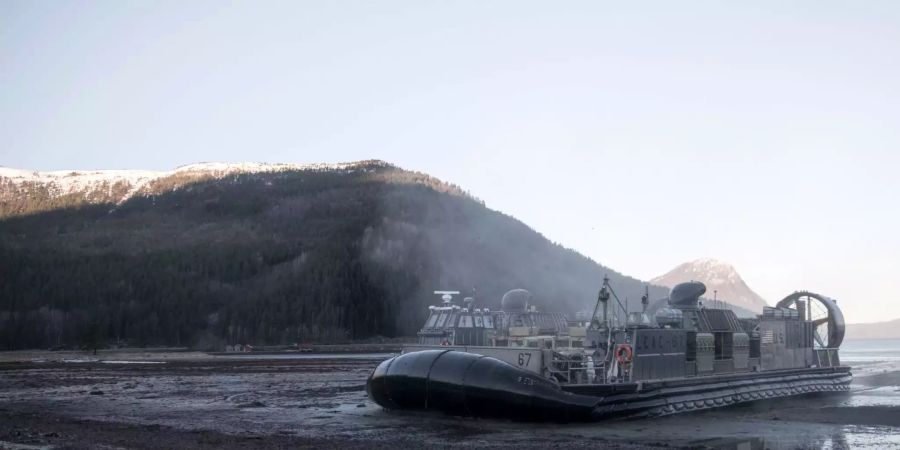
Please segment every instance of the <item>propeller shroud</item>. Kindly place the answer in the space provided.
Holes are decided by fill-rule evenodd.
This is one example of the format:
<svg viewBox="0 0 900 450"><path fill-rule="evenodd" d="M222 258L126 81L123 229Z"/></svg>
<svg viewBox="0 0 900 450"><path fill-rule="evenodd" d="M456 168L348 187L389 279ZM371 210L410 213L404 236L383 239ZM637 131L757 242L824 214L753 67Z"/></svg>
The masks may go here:
<svg viewBox="0 0 900 450"><path fill-rule="evenodd" d="M843 340L846 326L843 315L835 300L827 296L807 291L798 291L779 301L776 306L780 308L791 308L800 312L802 319L812 321L814 329L814 340L817 348L838 348Z"/></svg>

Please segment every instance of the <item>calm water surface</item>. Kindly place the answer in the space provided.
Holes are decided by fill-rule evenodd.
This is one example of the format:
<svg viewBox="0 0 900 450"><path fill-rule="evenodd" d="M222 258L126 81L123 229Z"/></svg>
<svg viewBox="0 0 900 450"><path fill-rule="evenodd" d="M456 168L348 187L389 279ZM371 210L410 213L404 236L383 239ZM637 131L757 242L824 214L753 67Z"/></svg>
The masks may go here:
<svg viewBox="0 0 900 450"><path fill-rule="evenodd" d="M900 361L900 339L885 339L883 340L852 340L844 341L840 349L841 360L846 364L852 365L853 362L896 361Z"/></svg>

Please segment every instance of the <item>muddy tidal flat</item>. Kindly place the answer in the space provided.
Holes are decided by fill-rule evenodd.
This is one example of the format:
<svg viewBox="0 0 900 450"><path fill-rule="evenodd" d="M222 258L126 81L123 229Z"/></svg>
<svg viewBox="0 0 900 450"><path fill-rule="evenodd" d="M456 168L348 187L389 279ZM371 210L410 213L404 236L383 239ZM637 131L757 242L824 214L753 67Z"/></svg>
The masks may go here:
<svg viewBox="0 0 900 450"><path fill-rule="evenodd" d="M99 356L74 353L0 353L0 448L149 448L399 448L441 447L572 448L726 448L741 449L900 448L900 358L863 358L857 361L844 358L854 369L853 389L848 393L824 394L745 404L727 408L639 421L616 421L588 424L526 424L507 421L447 417L443 415L386 411L366 399L365 377L388 354L297 354L237 356L204 354L104 353Z"/></svg>

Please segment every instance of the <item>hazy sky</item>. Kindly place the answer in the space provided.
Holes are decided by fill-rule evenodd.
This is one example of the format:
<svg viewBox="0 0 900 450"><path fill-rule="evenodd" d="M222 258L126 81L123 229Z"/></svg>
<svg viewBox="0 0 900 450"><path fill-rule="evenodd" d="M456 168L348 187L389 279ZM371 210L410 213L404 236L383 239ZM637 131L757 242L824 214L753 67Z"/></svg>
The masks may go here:
<svg viewBox="0 0 900 450"><path fill-rule="evenodd" d="M648 280L691 258L714 257L733 263L751 286L771 302L799 288L837 297L850 322L877 321L900 316L900 1L687 2L313 1L105 1L0 1L0 165L26 169L168 168L199 161L332 162L379 158L459 184L495 209L514 215L550 238L628 274Z"/></svg>

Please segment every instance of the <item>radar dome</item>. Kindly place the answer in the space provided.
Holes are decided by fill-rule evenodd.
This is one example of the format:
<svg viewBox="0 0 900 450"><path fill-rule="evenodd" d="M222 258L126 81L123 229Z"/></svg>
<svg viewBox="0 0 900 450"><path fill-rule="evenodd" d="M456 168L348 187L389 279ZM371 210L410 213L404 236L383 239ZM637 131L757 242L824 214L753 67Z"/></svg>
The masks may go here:
<svg viewBox="0 0 900 450"><path fill-rule="evenodd" d="M509 291L503 295L501 302L501 310L505 312L525 312L533 295L530 292L524 289L515 289Z"/></svg>
<svg viewBox="0 0 900 450"><path fill-rule="evenodd" d="M699 297L703 295L706 291L706 286L702 282L692 281L691 282L681 283L673 287L669 297L669 305L678 308L697 308Z"/></svg>

